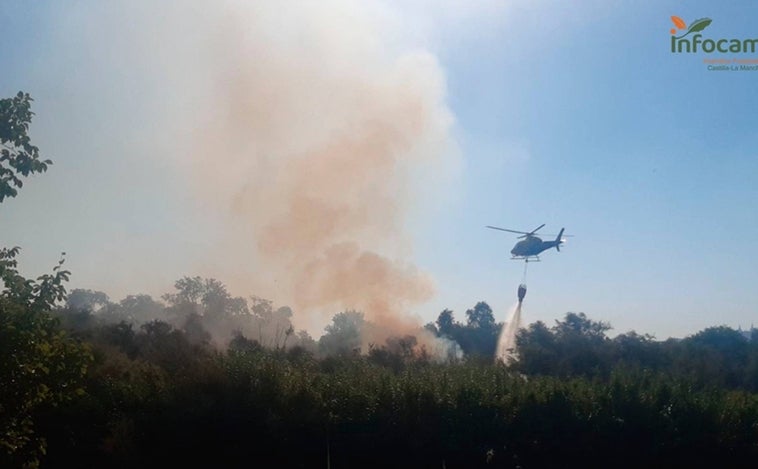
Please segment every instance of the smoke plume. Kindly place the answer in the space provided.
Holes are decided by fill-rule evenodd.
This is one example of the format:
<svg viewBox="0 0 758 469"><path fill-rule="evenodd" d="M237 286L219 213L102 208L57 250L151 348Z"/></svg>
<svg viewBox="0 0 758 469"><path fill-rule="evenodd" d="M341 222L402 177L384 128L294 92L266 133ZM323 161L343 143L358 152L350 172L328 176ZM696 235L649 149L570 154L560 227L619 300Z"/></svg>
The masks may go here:
<svg viewBox="0 0 758 469"><path fill-rule="evenodd" d="M209 118L195 134L191 160L198 195L207 211L226 213L226 232L217 256L238 267L230 284L234 288L253 289L295 309L296 315L315 314L322 319L341 310L355 309L364 312L367 320L379 325L388 335L415 332L419 324L407 313L434 294L433 280L413 265L410 239L404 227L409 205L417 194L434 189L436 167L450 152L449 128L452 120L444 101L444 77L434 57L425 51L396 52L385 42L393 33L355 4L328 2L277 5L255 2L255 6L237 7L224 19L213 44ZM410 180L412 172L428 174L424 180Z"/></svg>
<svg viewBox="0 0 758 469"><path fill-rule="evenodd" d="M77 205L77 230L60 229L69 253L77 287L94 288L118 296L136 292L162 293L183 275L210 277L223 281L236 296L253 294L293 308L295 325L319 335L330 317L338 311L359 310L370 321L393 333L404 334L420 326L412 311L435 293L432 278L413 264L413 241L407 228L408 218L436 193L448 192L441 183L457 165L451 134L452 116L446 104L444 75L433 53L408 46L407 38L418 37L389 2L192 0L159 2L134 0L110 2L83 1L54 8L52 29L37 80L44 85L38 103L49 103L39 116L53 116L47 124L57 169L68 164L69 180L49 198L62 213Z"/></svg>

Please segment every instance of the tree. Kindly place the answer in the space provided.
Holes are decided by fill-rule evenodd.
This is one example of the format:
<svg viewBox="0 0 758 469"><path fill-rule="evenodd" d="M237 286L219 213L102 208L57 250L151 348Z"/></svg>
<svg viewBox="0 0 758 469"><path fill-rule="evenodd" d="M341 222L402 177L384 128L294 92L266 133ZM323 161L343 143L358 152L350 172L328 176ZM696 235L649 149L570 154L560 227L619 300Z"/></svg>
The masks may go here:
<svg viewBox="0 0 758 469"><path fill-rule="evenodd" d="M325 326L325 334L319 339L319 349L325 355L344 355L353 353L357 350L360 351L361 343L361 336L365 323L363 313L355 311L348 311L336 314L332 320L332 324Z"/></svg>
<svg viewBox="0 0 758 469"><path fill-rule="evenodd" d="M609 324L588 319L584 313L567 313L563 321L556 321L556 325L549 329L541 322L534 323L527 329L522 329L517 336L519 362L515 365L517 369L525 373L565 376L598 376L605 377L610 371L614 358L614 343L606 337L605 332L611 328Z"/></svg>
<svg viewBox="0 0 758 469"><path fill-rule="evenodd" d="M129 323L142 324L158 318L164 316L164 310L165 306L161 303L154 300L150 295L144 294L139 294L135 295L129 295L117 304L110 304L108 307L101 311L103 319L107 322L117 322L124 321Z"/></svg>
<svg viewBox="0 0 758 469"><path fill-rule="evenodd" d="M564 320L560 322L556 321L555 332L558 336L564 338L576 336L591 340L602 341L606 339L605 333L612 328L609 324L601 321L595 321L588 319L584 313L577 313L568 312Z"/></svg>
<svg viewBox="0 0 758 469"><path fill-rule="evenodd" d="M175 282L174 287L177 291L176 293L163 295L163 299L173 306L178 306L184 304L191 304L198 305L204 294L204 287L202 279L198 276L192 277L187 277L185 276Z"/></svg>
<svg viewBox="0 0 758 469"><path fill-rule="evenodd" d="M32 174L46 171L48 166L52 164L52 160L40 160L38 148L31 144L28 132L32 118L31 103L32 99L27 93L19 92L14 98L0 99L0 203L7 197L15 197L23 184L21 177L26 177Z"/></svg>
<svg viewBox="0 0 758 469"><path fill-rule="evenodd" d="M40 310L48 310L53 307L56 302L63 301L66 297L64 282L68 281L71 272L62 269L65 253L62 253L62 257L54 268L52 274L45 274L34 280L25 278L18 273L16 257L20 251L19 247L0 248L0 280L4 284L0 293L0 297Z"/></svg>
<svg viewBox="0 0 758 469"><path fill-rule="evenodd" d="M722 386L731 387L736 387L742 384L746 380L744 373L749 361L750 345L747 340L740 332L725 326L707 328L690 337L685 338L681 344L685 352L681 366L685 369L701 383L717 383Z"/></svg>
<svg viewBox="0 0 758 469"><path fill-rule="evenodd" d="M16 258L19 248L2 248L0 252L0 278L4 287L0 292L0 381L2 388L0 395L0 464L36 466L46 447L45 439L36 435L34 426L35 416L39 409L57 406L85 392L81 386L92 357L88 347L69 337L60 327L59 321L51 316L50 311L56 302L62 301L67 297L64 282L68 281L69 272L61 269L63 262L62 258L51 274L42 275L36 280L26 279L18 273Z"/></svg>
<svg viewBox="0 0 758 469"><path fill-rule="evenodd" d="M519 360L513 365L520 371L527 374L547 374L556 373L557 363L560 357L557 348L556 337L542 321L538 321L521 330L517 334L517 348L519 356Z"/></svg>
<svg viewBox="0 0 758 469"><path fill-rule="evenodd" d="M466 310L467 319L467 323L469 327L485 329L491 329L494 327L495 323L493 312L491 308L487 303L482 301L477 303L473 309Z"/></svg>
<svg viewBox="0 0 758 469"><path fill-rule="evenodd" d="M282 349L286 348L287 344L294 335L294 344L290 342L291 345L300 345L298 335L295 335L295 330L291 320L293 313L290 307L285 306L274 309L273 301L254 296L251 299L251 313L249 321L239 323L250 331L250 337L255 338L262 346L278 349ZM313 338L305 340L310 341L308 345L313 348Z"/></svg>
<svg viewBox="0 0 758 469"><path fill-rule="evenodd" d="M88 366L92 359L89 349L66 335L59 327L58 321L44 311L0 297L0 381L2 388L0 395L0 467L4 460L2 453L11 461L19 459L33 463L45 449L45 439L35 435L34 423L37 410L49 406L53 407L84 393L82 382Z"/></svg>
<svg viewBox="0 0 758 469"><path fill-rule="evenodd" d="M493 311L486 302L480 301L473 308L466 310L467 321L466 325L456 322L452 310L446 309L440 313L436 322L436 328L430 330L436 330L437 336L448 338L457 343L464 354L482 357L490 357L494 355L498 334L501 326L495 322Z"/></svg>
<svg viewBox="0 0 758 469"><path fill-rule="evenodd" d="M499 330L498 326L495 322L493 312L491 308L487 303L482 301L477 303L473 308L466 311L467 320L467 324L465 328L458 328L458 336L456 340L461 346L465 354L478 355L482 357L493 357L495 352Z"/></svg>
<svg viewBox="0 0 758 469"><path fill-rule="evenodd" d="M623 334L621 334L612 340L615 350L616 361L650 369L658 369L662 360L662 351L659 343L654 341L654 337L648 334L641 335L633 331Z"/></svg>
<svg viewBox="0 0 758 469"><path fill-rule="evenodd" d="M204 279L196 275L195 277L184 277L176 281L174 286L177 291L176 293L163 295L163 299L172 305L173 309L181 315L187 315L194 312L202 316L208 316L222 318L233 316L249 314L246 301L242 298L233 298L228 292L225 285L214 278Z"/></svg>
<svg viewBox="0 0 758 469"><path fill-rule="evenodd" d="M91 312L95 312L109 304L109 298L104 292L85 289L74 289L69 294L66 300L66 306L74 310L85 310Z"/></svg>
<svg viewBox="0 0 758 469"><path fill-rule="evenodd" d="M17 264L18 247L0 249L0 365L0 466L37 466L46 448L45 439L35 433L35 419L40 409L54 407L84 392L81 385L92 358L88 348L61 331L58 320L50 315L50 308L67 297L64 283L68 280L69 272L62 269L63 256L51 274L42 275L35 280L27 279L18 273ZM0 203L7 197L15 197L23 184L20 178L46 170L51 161L40 161L37 147L32 145L27 134L32 114L30 109L31 97L21 92L14 98L0 100Z"/></svg>
<svg viewBox="0 0 758 469"><path fill-rule="evenodd" d="M439 315L437 321L437 328L440 335L450 337L453 333L453 328L455 323L453 313L453 311L449 309L444 309Z"/></svg>
<svg viewBox="0 0 758 469"><path fill-rule="evenodd" d="M68 330L81 331L90 328L95 320L94 313L104 311L113 306L110 302L107 295L103 292L83 289L75 289L68 294L66 299L65 306L57 311L58 315L62 322L62 326Z"/></svg>

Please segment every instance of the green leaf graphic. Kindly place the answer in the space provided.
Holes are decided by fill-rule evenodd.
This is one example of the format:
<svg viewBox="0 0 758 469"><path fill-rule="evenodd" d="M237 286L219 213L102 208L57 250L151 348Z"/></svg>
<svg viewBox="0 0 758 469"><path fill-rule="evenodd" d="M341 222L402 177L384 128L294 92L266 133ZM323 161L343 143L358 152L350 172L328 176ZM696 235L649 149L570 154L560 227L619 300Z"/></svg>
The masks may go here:
<svg viewBox="0 0 758 469"><path fill-rule="evenodd" d="M687 34L695 32L699 32L703 30L708 26L709 26L712 21L710 18L702 18L696 20L691 24L689 30L688 28Z"/></svg>
<svg viewBox="0 0 758 469"><path fill-rule="evenodd" d="M678 40L688 35L694 32L699 32L703 30L708 26L709 26L712 21L710 18L702 18L696 20L692 22L689 28L686 33L685 33L680 36L674 38Z"/></svg>

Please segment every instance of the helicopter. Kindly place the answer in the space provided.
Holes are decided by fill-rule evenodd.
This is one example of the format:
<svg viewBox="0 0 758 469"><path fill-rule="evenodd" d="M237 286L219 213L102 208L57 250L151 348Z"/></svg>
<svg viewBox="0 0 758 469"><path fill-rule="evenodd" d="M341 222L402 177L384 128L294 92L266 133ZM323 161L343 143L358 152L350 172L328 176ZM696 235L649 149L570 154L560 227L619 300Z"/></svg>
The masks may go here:
<svg viewBox="0 0 758 469"><path fill-rule="evenodd" d="M486 227L491 229L520 234L519 239L524 238L515 245L511 251L512 260L524 260L528 263L529 261L540 262L539 254L546 250L555 247L560 253L560 245L566 242L563 236L565 228L561 229L554 241L541 241L543 240L534 234L546 225L544 223L530 232L519 231L492 226L487 225ZM552 235L544 235L547 236L554 236Z"/></svg>

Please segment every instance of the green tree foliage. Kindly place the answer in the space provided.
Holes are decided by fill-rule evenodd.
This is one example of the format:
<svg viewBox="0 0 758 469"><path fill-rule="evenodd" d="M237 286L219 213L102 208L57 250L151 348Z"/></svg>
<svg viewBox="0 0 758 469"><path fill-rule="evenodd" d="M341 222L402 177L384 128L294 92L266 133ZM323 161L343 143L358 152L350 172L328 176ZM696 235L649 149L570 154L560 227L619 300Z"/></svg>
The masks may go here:
<svg viewBox="0 0 758 469"><path fill-rule="evenodd" d="M199 338L205 335L209 341L212 336L220 337L225 342L231 340L235 332L243 331L249 334L253 331L252 323L253 317L245 299L231 296L222 282L212 278L206 279L195 277L183 277L175 282L175 293L166 294L162 297L169 305L161 317L178 327L187 330L192 330L194 338Z"/></svg>
<svg viewBox="0 0 758 469"><path fill-rule="evenodd" d="M26 177L32 174L46 171L47 167L53 163L49 160L40 160L38 147L32 145L28 132L33 114L31 107L32 98L26 93L20 92L13 98L0 99L0 204L7 197L15 197L23 184L21 177Z"/></svg>
<svg viewBox="0 0 758 469"><path fill-rule="evenodd" d="M138 351L132 360L113 352L103 353L91 372L90 400L62 410L57 418L73 420L65 438L51 434L49 459L53 466L83 465L92 467L177 465L239 467L259 461L274 462L277 467L307 467L329 463L334 467L604 467L612 460L614 467L731 466L756 457L758 398L743 391L695 389L690 381L642 370L615 369L605 380L576 377L532 376L525 378L503 366L473 362L450 364L410 359L399 367L385 355L347 355L316 360L311 356L264 348L249 339L240 338L226 354L191 346L183 333L159 322L136 332L133 339ZM96 350L106 350L109 343L96 343ZM50 420L50 428L57 428L59 420ZM402 338L396 345L403 350Z"/></svg>
<svg viewBox="0 0 758 469"><path fill-rule="evenodd" d="M69 330L79 332L92 328L96 320L95 313L101 312L112 306L106 294L102 292L82 289L74 289L67 296L64 307L54 312L56 316L60 319L63 327Z"/></svg>
<svg viewBox="0 0 758 469"><path fill-rule="evenodd" d="M272 301L252 296L249 301L243 298L231 296L222 282L212 278L182 277L175 282L175 291L162 297L168 304L164 304L145 294L130 295L117 303L111 302L103 292L78 289L68 294L65 307L56 310L64 325L83 337L90 334L86 331L123 322L137 327L153 321L158 320L186 333L192 343L206 343L224 347L238 336L254 340L264 347L275 348L301 347L314 352L318 344L304 331L296 331L292 323L293 311L287 306L275 308Z"/></svg>
<svg viewBox="0 0 758 469"><path fill-rule="evenodd" d="M440 313L436 322L437 329L440 336L447 337L451 337L454 333L455 320L454 319L453 310L445 309Z"/></svg>
<svg viewBox="0 0 758 469"><path fill-rule="evenodd" d="M478 302L473 308L466 311L467 321L467 325L470 327L480 329L493 329L495 326L495 322L492 310L486 302Z"/></svg>
<svg viewBox="0 0 758 469"><path fill-rule="evenodd" d="M247 302L242 298L231 296L222 282L212 278L206 279L197 276L195 277L184 277L175 282L176 293L167 294L162 297L181 314L197 313L202 316L229 317L249 314Z"/></svg>
<svg viewBox="0 0 758 469"><path fill-rule="evenodd" d="M591 320L582 314L568 313L563 321L557 321L555 326L548 328L543 322L537 322L520 331L517 338L519 361L513 365L517 371L530 375L544 375L564 377L581 376L594 379L606 379L617 369L646 370L688 380L692 385L702 389L709 388L742 389L751 392L758 392L758 341L750 340L740 332L724 326L712 327L681 340L670 339L663 342L655 341L652 336L629 332L610 339L605 334L610 328L608 324Z"/></svg>
<svg viewBox="0 0 758 469"><path fill-rule="evenodd" d="M36 437L34 425L35 416L41 408L59 405L83 393L82 380L90 360L88 348L69 338L58 326L58 322L46 312L5 298L0 298L0 381L2 388L0 395L0 455L4 451L9 460L34 461L45 449L45 439Z"/></svg>
<svg viewBox="0 0 758 469"><path fill-rule="evenodd" d="M52 274L45 274L34 280L23 277L17 270L17 261L16 257L21 249L17 247L12 248L0 248L0 281L4 282L0 292L0 298L19 303L38 310L48 310L54 306L56 302L63 301L66 297L65 283L71 275L69 271L62 269L64 261L63 254L57 265L53 269Z"/></svg>
<svg viewBox="0 0 758 469"><path fill-rule="evenodd" d="M288 307L284 306L274 309L272 301L253 296L251 300L252 304L250 308L252 321L249 329L252 337L256 339L263 346L276 349L286 348L288 344L306 347L310 350L315 350L316 346L315 342L304 330L297 334L291 321L294 312Z"/></svg>
<svg viewBox="0 0 758 469"><path fill-rule="evenodd" d="M744 374L746 368L755 354L756 342L751 343L739 332L725 326L711 327L683 340L675 350L673 354L678 365L682 371L695 378L699 384L733 388L741 386L752 379Z"/></svg>
<svg viewBox="0 0 758 469"><path fill-rule="evenodd" d="M461 330L457 340L464 352L490 358L494 356L497 340L501 325L496 324L492 310L486 302L478 302L473 308L466 311L467 321L467 327Z"/></svg>
<svg viewBox="0 0 758 469"><path fill-rule="evenodd" d="M466 311L467 323L463 325L455 320L453 311L446 309L439 314L435 328L431 329L437 336L447 338L457 343L465 355L470 356L491 359L494 355L498 337L502 325L495 322L493 311L486 302L478 302L474 307Z"/></svg>
<svg viewBox="0 0 758 469"><path fill-rule="evenodd" d="M336 314L333 318L331 323L325 327L325 334L320 338L318 343L319 351L324 355L349 355L361 351L361 335L365 325L364 314L356 311L347 311Z"/></svg>
<svg viewBox="0 0 758 469"><path fill-rule="evenodd" d="M116 304L111 303L101 310L104 322L113 323L122 321L139 325L164 316L165 305L153 299L150 295L142 294L129 295Z"/></svg>
<svg viewBox="0 0 758 469"><path fill-rule="evenodd" d="M415 336L393 337L384 344L373 344L366 355L356 353L362 333L372 326L359 312L337 313L318 344L326 354L317 356L300 347L266 346L240 333L233 338L225 352L195 339L191 328L178 328L159 320L135 328L132 324L96 325L89 339L96 359L87 376L87 396L47 413L38 426L49 441L46 461L53 467L77 465L89 467L193 465L240 467L259 461L275 461L278 467L305 467L329 463L334 467L606 467L609 460L619 467L734 465L758 457L758 397L748 381L751 357L758 357L758 346L728 328L712 328L680 341L657 342L650 336L628 333L609 339L609 325L572 312L552 327L537 322L521 332L521 363L511 367L482 360L435 362L417 351ZM716 376L696 368L704 353L712 353L715 361L737 357L735 368ZM254 299L251 309L252 317L273 315L277 311L269 301ZM486 320L463 325L453 321L454 331L481 329ZM734 372L739 378L735 388L722 378Z"/></svg>
<svg viewBox="0 0 758 469"><path fill-rule="evenodd" d="M85 289L73 289L68 295L66 299L66 307L76 310L94 312L99 310L104 307L108 306L110 303L108 295L100 291L96 291Z"/></svg>
<svg viewBox="0 0 758 469"><path fill-rule="evenodd" d="M35 280L24 278L17 270L18 247L0 249L0 385L0 466L37 466L46 449L46 439L38 434L36 426L40 413L83 394L82 381L91 360L89 349L70 337L60 329L58 320L50 316L50 308L66 298L65 284L70 273L63 269L63 256L51 274L42 275ZM51 161L40 161L37 147L32 145L27 134L32 115L30 108L31 99L28 94L20 93L14 98L0 100L0 203L7 197L15 197L23 184L21 178L30 174L45 171Z"/></svg>
<svg viewBox="0 0 758 469"><path fill-rule="evenodd" d="M215 279L205 279L197 277L183 277L175 282L176 293L166 294L162 297L173 309L178 316L186 316L193 313L203 316L226 317L242 314L248 314L246 302L242 299L232 298L224 284Z"/></svg>
<svg viewBox="0 0 758 469"><path fill-rule="evenodd" d="M556 321L556 325L549 329L540 321L520 331L517 337L519 360L514 366L523 373L561 376L602 376L607 377L610 372L613 358L610 341L605 334L611 328L608 324L588 319L584 313L567 313L563 321Z"/></svg>

